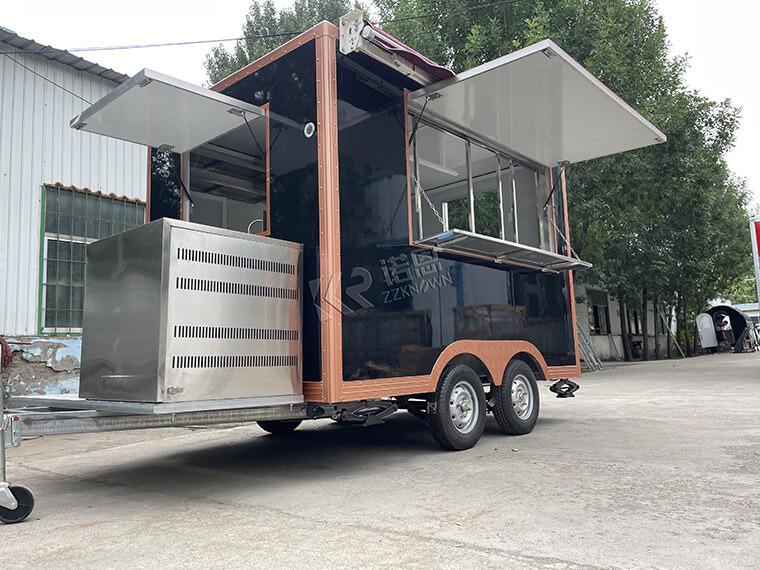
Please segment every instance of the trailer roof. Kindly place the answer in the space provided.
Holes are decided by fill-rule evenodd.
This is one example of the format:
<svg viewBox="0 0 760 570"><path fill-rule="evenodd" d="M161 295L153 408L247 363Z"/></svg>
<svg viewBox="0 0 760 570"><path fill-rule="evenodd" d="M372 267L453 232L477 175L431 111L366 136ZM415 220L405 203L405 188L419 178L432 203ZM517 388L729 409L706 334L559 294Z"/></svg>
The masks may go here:
<svg viewBox="0 0 760 570"><path fill-rule="evenodd" d="M666 136L627 104L552 41L545 40L409 94L410 107L418 111L425 107L424 113L530 161L545 166L578 162L664 142Z"/></svg>

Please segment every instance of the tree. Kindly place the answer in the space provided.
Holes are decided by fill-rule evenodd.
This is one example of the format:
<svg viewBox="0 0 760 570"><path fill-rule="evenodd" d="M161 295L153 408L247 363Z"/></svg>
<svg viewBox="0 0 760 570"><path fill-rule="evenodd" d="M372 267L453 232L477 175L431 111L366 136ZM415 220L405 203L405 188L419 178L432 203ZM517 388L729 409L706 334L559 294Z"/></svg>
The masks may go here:
<svg viewBox="0 0 760 570"><path fill-rule="evenodd" d="M566 172L569 193L571 236L577 254L595 264L595 269L578 275L582 281L602 286L621 302L620 318L626 354L630 358L625 306L645 306L648 298L678 309L680 330L685 341L695 313L737 277L746 274L749 261L749 239L746 235L747 197L742 182L733 178L723 159L733 143L740 112L729 101L713 102L686 88L683 81L687 61L669 55L666 30L652 0L545 0L520 2L389 24L386 29L414 48L457 72L490 60L547 37L552 39L620 96L668 135L668 143L570 166ZM387 20L442 11L440 0L376 0L382 19ZM445 10L458 10L483 4L475 0L454 0L445 4Z"/></svg>
<svg viewBox="0 0 760 570"><path fill-rule="evenodd" d="M362 7L347 0L295 0L292 7L277 11L273 0L253 0L243 28L243 39L237 41L231 53L222 45L212 48L212 52L206 56L205 66L211 83L216 83L264 55L323 20L334 21L355 7Z"/></svg>

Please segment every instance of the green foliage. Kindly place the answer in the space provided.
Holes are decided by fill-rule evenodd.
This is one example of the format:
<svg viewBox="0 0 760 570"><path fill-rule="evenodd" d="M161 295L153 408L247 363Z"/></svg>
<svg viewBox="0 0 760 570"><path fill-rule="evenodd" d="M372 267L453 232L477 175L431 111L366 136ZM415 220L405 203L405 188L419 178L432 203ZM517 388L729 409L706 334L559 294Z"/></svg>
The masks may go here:
<svg viewBox="0 0 760 570"><path fill-rule="evenodd" d="M622 302L639 306L643 292L667 306L679 309L682 330L693 325L693 318L711 299L734 292L751 272L747 193L743 181L735 179L728 169L724 157L733 144L741 113L730 101L714 102L684 86L686 59L669 56L666 30L653 0L521 0L509 4L387 24L384 29L437 62L459 72L549 37L669 137L667 143L573 165L566 169L571 235L576 253L596 265L593 270L579 274L581 280L603 286ZM333 20L350 10L349 0L297 0L292 8L277 12L271 0L253 2L243 30L246 37L305 30L322 19ZM207 57L206 68L213 83L282 44L289 37L241 40L230 54L220 45ZM484 0L374 0L382 21L482 5ZM479 195L475 204L478 231L491 234L498 225L497 209L488 195ZM470 228L468 207L466 201L451 205L449 213L452 227Z"/></svg>
<svg viewBox="0 0 760 570"><path fill-rule="evenodd" d="M572 241L577 254L595 264L594 269L578 275L581 280L603 286L622 302L640 306L642 292L668 306L686 308L687 318L680 325L694 326L690 319L712 299L731 289L750 270L751 258L747 217L748 197L743 181L734 179L726 165L724 157L733 144L741 112L728 101L714 102L684 86L685 59L669 56L666 30L653 0L525 0L511 4L443 16L388 24L385 29L428 56L458 72L549 37L668 136L667 143L571 166L566 170ZM383 20L483 4L480 0L375 0Z"/></svg>
<svg viewBox="0 0 760 570"><path fill-rule="evenodd" d="M216 83L283 44L297 35L324 20L334 21L355 7L362 7L347 0L295 0L292 7L277 11L273 0L253 0L243 28L243 40L239 40L230 53L223 45L212 48L212 52L206 56L205 65L210 82Z"/></svg>
<svg viewBox="0 0 760 570"><path fill-rule="evenodd" d="M730 300L733 304L754 303L758 303L758 294L755 276L753 272L744 276L740 276L728 283L723 290L722 295L725 299Z"/></svg>

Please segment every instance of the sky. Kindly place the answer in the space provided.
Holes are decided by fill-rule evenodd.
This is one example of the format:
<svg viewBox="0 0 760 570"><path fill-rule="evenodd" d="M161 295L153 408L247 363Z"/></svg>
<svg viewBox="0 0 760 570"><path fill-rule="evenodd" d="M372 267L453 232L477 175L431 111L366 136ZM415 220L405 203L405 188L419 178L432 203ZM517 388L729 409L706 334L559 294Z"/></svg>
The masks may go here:
<svg viewBox="0 0 760 570"><path fill-rule="evenodd" d="M105 0L32 0L27 2L5 2L0 14L0 24L24 37L61 49L225 39L239 37L251 0L216 0L212 2L193 0L132 0L124 3ZM747 179L749 190L760 205L760 168L754 165L754 151L760 147L760 100L755 91L753 63L747 64L741 56L754 52L754 37L760 17L760 2L752 0L656 0L666 25L673 55L690 55L690 66L687 76L688 86L715 100L731 99L734 104L743 108L741 125L734 150L727 157L730 169L738 175ZM75 52L81 57L132 76L145 67L197 84L205 84L207 80L203 61L216 42L193 45L107 51ZM291 5L291 0L275 0L279 8Z"/></svg>

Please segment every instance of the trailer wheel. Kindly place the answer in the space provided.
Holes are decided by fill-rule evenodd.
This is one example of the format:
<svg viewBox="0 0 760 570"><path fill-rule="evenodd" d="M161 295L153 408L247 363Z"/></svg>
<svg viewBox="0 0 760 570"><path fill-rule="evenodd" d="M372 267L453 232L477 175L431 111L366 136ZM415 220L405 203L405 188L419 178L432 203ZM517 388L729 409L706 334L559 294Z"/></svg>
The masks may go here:
<svg viewBox="0 0 760 570"><path fill-rule="evenodd" d="M478 442L484 430L486 415L486 403L484 391L481 381L476 372L466 365L458 365L444 371L438 385L433 401L429 403L426 417L428 425L434 438L443 448L451 450L462 450L471 448Z"/></svg>
<svg viewBox="0 0 760 570"><path fill-rule="evenodd" d="M293 432L302 422L302 420L263 420L256 423L265 431L274 435L281 435Z"/></svg>
<svg viewBox="0 0 760 570"><path fill-rule="evenodd" d="M504 433L511 435L522 435L531 432L535 425L539 414L539 393L534 374L528 364L519 360L511 361L505 370L501 386L494 387L494 415L498 424Z"/></svg>
<svg viewBox="0 0 760 570"><path fill-rule="evenodd" d="M0 507L0 522L7 524L19 523L25 520L31 513L34 507L34 499L31 491L25 487L21 486L10 486L9 489L15 498L18 504L17 508L12 510L7 508Z"/></svg>

